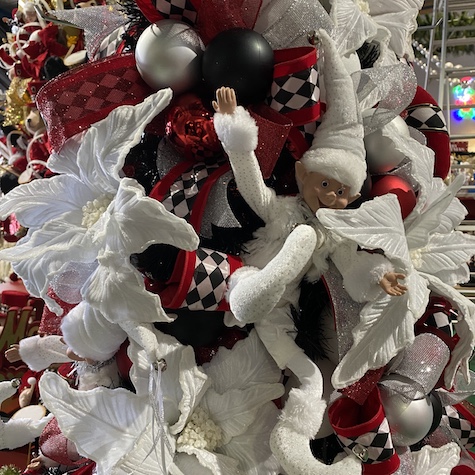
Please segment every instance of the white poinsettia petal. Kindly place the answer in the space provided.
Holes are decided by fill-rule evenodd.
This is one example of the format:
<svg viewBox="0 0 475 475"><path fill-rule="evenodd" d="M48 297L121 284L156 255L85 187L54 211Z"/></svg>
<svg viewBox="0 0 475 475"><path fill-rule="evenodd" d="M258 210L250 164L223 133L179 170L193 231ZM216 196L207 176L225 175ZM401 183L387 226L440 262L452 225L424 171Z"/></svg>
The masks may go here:
<svg viewBox="0 0 475 475"><path fill-rule="evenodd" d="M468 282L470 279L470 271L469 266L465 264L460 267L459 269L455 270L444 270L431 274L438 278L443 282L450 286L454 286Z"/></svg>
<svg viewBox="0 0 475 475"><path fill-rule="evenodd" d="M461 232L454 231L449 234L442 235L438 234L432 235L427 246L420 250L420 265L415 267L422 272L434 275L441 271L455 271L466 264L475 253L475 237L467 235Z"/></svg>
<svg viewBox="0 0 475 475"><path fill-rule="evenodd" d="M53 220L48 222L40 229L28 232L27 236L19 241L16 246L0 251L0 259L7 260L12 262L25 260L47 254L52 255L69 250L71 255L68 261L89 262L93 261L97 252L91 241L86 229L76 225L69 218L72 213L68 213L63 220Z"/></svg>
<svg viewBox="0 0 475 475"><path fill-rule="evenodd" d="M28 234L13 247L0 252L1 258L12 262L15 272L23 279L25 286L31 294L43 298L50 309L59 315L63 312L57 303L46 295L53 278L71 260L82 261L94 260L95 251L92 247L84 229L69 225L67 221L53 221L48 223L41 229Z"/></svg>
<svg viewBox="0 0 475 475"><path fill-rule="evenodd" d="M204 475L214 475L212 471L209 468L205 467L199 463L197 458L193 455L189 455L185 453L177 453L175 457L175 462L183 474Z"/></svg>
<svg viewBox="0 0 475 475"><path fill-rule="evenodd" d="M435 232L443 234L449 233L457 227L465 218L468 212L464 205L460 201L458 198L454 198L451 202L449 206L446 210L442 215L439 225L435 230Z"/></svg>
<svg viewBox="0 0 475 475"><path fill-rule="evenodd" d="M404 228L399 204L395 195L387 194L363 203L360 208L352 210L319 209L316 214L321 223L332 232L344 238L352 240L365 249L382 249L387 258L399 263L399 267L406 270L412 267L408 250Z"/></svg>
<svg viewBox="0 0 475 475"><path fill-rule="evenodd" d="M411 175L414 181L418 183L420 188L416 205L413 210L406 219L410 221L412 216L416 217L420 214L420 210L425 207L434 186L434 178L433 174L435 158L435 155L433 150L414 139L402 136L393 138L396 145L397 150L410 159L411 169Z"/></svg>
<svg viewBox="0 0 475 475"><path fill-rule="evenodd" d="M267 384L255 385L243 390L235 389L227 391L225 394L221 395L217 393L210 387L201 400L200 405L210 416L213 421L222 429L225 442L226 444L231 438L241 434L246 431L249 426L254 423L257 413L263 405L282 396L284 391L283 385L277 383L275 384Z"/></svg>
<svg viewBox="0 0 475 475"><path fill-rule="evenodd" d="M208 377L196 364L194 351L192 347L188 346L183 348L178 373L175 378L174 384L176 384L176 379L178 379L182 392L182 397L179 401L178 407L180 412L180 418L171 428L171 433L176 434L182 431L189 419L193 411L200 402L207 391L209 391L210 381ZM171 380L168 384L173 384Z"/></svg>
<svg viewBox="0 0 475 475"><path fill-rule="evenodd" d="M429 445L424 446L421 450L412 452L412 457L415 469L415 475L449 475L451 471L458 463L460 459L460 447L454 442L452 442L437 448Z"/></svg>
<svg viewBox="0 0 475 475"><path fill-rule="evenodd" d="M442 191L437 193L437 198L432 200L421 212L421 214L409 224L405 223L407 241L410 249L418 249L426 246L429 240L429 236L434 233L435 229L440 225L442 215L446 210L454 198L461 185L462 181L458 178Z"/></svg>
<svg viewBox="0 0 475 475"><path fill-rule="evenodd" d="M350 0L334 2L330 14L335 26L333 38L338 47L338 51L342 56L350 52L356 51L366 40L371 41L377 35L378 27L368 14L362 12L356 3ZM368 105L371 107L375 104Z"/></svg>
<svg viewBox="0 0 475 475"><path fill-rule="evenodd" d="M247 338L236 343L232 349L221 347L217 353L210 362L203 365L203 368L213 381L213 388L217 393L222 394L231 389L244 389L256 384L279 382L281 375L281 371L262 343L255 330L252 330Z"/></svg>
<svg viewBox="0 0 475 475"><path fill-rule="evenodd" d="M408 305L408 310L412 312L416 320L422 316L426 309L428 304L430 291L428 289L428 284L423 273L414 272L407 277L405 281L406 286L410 289L408 292L409 296Z"/></svg>
<svg viewBox="0 0 475 475"><path fill-rule="evenodd" d="M77 161L78 151L82 142L82 140L86 131L77 134L67 140L61 149L60 154L53 151L48 160L48 167L53 173L71 175L79 179L80 179L80 170Z"/></svg>
<svg viewBox="0 0 475 475"><path fill-rule="evenodd" d="M192 250L197 248L199 240L192 226L183 219L178 217L166 210L164 206L159 201L146 197L143 187L134 180L129 178L123 178L120 182L119 188L112 205L108 211L111 215L108 225L114 227L107 230L105 238L108 247L115 252L128 255L141 252L153 244L160 243L172 245L181 249Z"/></svg>
<svg viewBox="0 0 475 475"><path fill-rule="evenodd" d="M0 199L0 218L4 219L14 212L18 220L23 226L34 229L40 227L45 223L60 217L69 212L69 219L73 219L75 223L80 224L82 217L82 206L95 197L94 192L74 177L63 175L40 180L35 180L27 184L19 186Z"/></svg>
<svg viewBox="0 0 475 475"><path fill-rule="evenodd" d="M104 119L92 125L85 134L78 152L78 165L81 171L81 179L89 186L104 193L112 193L116 191L119 183L120 175L125 159L131 148L138 144L146 125L168 105L172 97L172 90L164 89L151 95L141 103L134 106L124 105L115 109Z"/></svg>
<svg viewBox="0 0 475 475"><path fill-rule="evenodd" d="M365 305L360 314L360 322L353 330L353 345L338 365L332 377L332 383L336 389L345 387L357 381L369 370L383 367L402 349L414 340L414 324L423 313L415 314L410 309L419 312L421 307L425 308L424 301L427 306L429 292L423 279L417 278L410 282L407 282L409 289L404 295L396 297L387 296ZM411 297L412 293L416 297Z"/></svg>
<svg viewBox="0 0 475 475"><path fill-rule="evenodd" d="M201 465L209 469L213 475L242 475L238 467L238 461L224 455L214 453L188 445L182 445L177 448L178 452L182 452L196 457Z"/></svg>
<svg viewBox="0 0 475 475"><path fill-rule="evenodd" d="M62 319L61 326L63 337L68 347L72 349L74 353L82 357L97 361L105 361L113 357L127 337L125 331L118 325L110 322L99 311L83 301L75 307Z"/></svg>
<svg viewBox="0 0 475 475"><path fill-rule="evenodd" d="M111 475L123 475L127 474L154 475L158 473L163 473L170 474L174 473L173 467L174 467L175 442L174 438L170 436L166 425L160 428L157 420L153 423L149 423L137 439L133 447L116 464L109 473ZM118 445L120 445L120 439L118 439Z"/></svg>
<svg viewBox="0 0 475 475"><path fill-rule="evenodd" d="M150 365L145 352L135 341L131 340L127 353L133 363L129 375L134 386L136 394L140 396L144 396L148 394L149 379L150 371ZM162 381L175 381L177 375L179 370L179 364L183 347L174 337L163 333L155 329L156 336L160 353L167 362L167 371L162 373ZM170 394L176 394L180 396L176 400L176 406L181 398L181 388L175 384L163 384L163 391L174 391Z"/></svg>
<svg viewBox="0 0 475 475"><path fill-rule="evenodd" d="M230 442L219 449L226 455L234 459L239 461L239 468L247 475L276 475L280 473L279 465L272 454L269 444L270 433L275 426L278 420L279 411L275 405L271 402L261 407L252 425L242 434L232 438Z"/></svg>
<svg viewBox="0 0 475 475"><path fill-rule="evenodd" d="M165 420L169 426L173 425L170 430L174 435L182 430L195 406L208 386L207 377L196 365L192 348L183 346L173 337L157 331L158 351L161 357L166 361L167 367L161 374L161 391L163 399ZM131 380L134 385L137 394L141 396L147 396L149 389L150 365L144 351L131 339L128 351L129 357L133 363L130 373Z"/></svg>
<svg viewBox="0 0 475 475"><path fill-rule="evenodd" d="M79 452L97 462L97 475L111 475L111 469L118 460L133 449L136 441L143 432L151 417L151 408L145 404L143 399L124 389L120 388L112 390L102 387L87 391L78 391L70 388L67 382L54 373L45 373L40 380L39 385L41 396L46 406L55 416L64 435L76 444Z"/></svg>
<svg viewBox="0 0 475 475"><path fill-rule="evenodd" d="M105 260L108 265L104 265L104 261L99 255L98 259L100 264L84 285L82 291L83 298L91 305L101 311L111 322L118 323L122 321L148 322L173 321L163 310L160 299L157 295L148 292L145 288L143 279L127 260L117 261L113 255Z"/></svg>

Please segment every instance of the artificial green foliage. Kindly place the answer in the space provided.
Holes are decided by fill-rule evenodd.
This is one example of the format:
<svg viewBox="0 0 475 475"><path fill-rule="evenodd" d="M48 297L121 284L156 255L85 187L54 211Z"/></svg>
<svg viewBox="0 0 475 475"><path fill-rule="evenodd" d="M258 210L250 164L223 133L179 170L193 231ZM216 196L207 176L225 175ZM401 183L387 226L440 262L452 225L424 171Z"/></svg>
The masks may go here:
<svg viewBox="0 0 475 475"><path fill-rule="evenodd" d="M0 475L21 475L21 470L16 467L17 466L11 465L5 465L1 467L0 468Z"/></svg>
<svg viewBox="0 0 475 475"><path fill-rule="evenodd" d="M451 46L447 47L447 52L457 55L462 54L472 53L475 51L475 47L473 43L475 43L475 15L473 13L463 12L449 12L448 17L448 28L453 27L462 28L459 30L449 32L448 39L459 38L474 38L474 40L472 44L457 46ZM414 33L413 38L423 45L427 47L429 46L430 30L419 30ZM427 26L432 24L432 15L428 14L418 16L418 26ZM435 30L435 40L442 40L442 28L440 24ZM439 54L440 50L440 47L434 50L433 54ZM438 14L438 20L442 17L441 13Z"/></svg>

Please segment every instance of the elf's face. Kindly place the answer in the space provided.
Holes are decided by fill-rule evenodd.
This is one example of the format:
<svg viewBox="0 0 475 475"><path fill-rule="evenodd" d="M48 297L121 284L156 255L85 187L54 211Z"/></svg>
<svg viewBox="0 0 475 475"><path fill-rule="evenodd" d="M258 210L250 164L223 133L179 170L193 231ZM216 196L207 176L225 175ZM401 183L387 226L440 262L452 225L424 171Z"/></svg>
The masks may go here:
<svg viewBox="0 0 475 475"><path fill-rule="evenodd" d="M360 196L350 197L350 187L343 184L334 179L328 177L321 173L306 171L301 163L297 162L296 171L297 179L299 182L301 195L303 199L309 207L314 213L321 208L343 209L350 203Z"/></svg>

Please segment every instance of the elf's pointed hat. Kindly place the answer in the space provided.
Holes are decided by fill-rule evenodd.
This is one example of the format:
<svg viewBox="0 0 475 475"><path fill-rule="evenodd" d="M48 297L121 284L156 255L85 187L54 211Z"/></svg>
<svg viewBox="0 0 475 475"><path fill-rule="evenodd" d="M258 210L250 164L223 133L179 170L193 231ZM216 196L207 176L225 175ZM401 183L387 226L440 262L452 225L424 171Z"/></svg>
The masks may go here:
<svg viewBox="0 0 475 475"><path fill-rule="evenodd" d="M322 118L322 122L315 133L311 148L304 154L301 160L307 171L321 173L328 177L336 180L345 185L350 187L350 197L358 194L366 177L365 151L363 142L364 132L361 116L352 80L344 66L333 41L324 30L320 30L319 34L324 50L323 79L326 92L326 111Z"/></svg>

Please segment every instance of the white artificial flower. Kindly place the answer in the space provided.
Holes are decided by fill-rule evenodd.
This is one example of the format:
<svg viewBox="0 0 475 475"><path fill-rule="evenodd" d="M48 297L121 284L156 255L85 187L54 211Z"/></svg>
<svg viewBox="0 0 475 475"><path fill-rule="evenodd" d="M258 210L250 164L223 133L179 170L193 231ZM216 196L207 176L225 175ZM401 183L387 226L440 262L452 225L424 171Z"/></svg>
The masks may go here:
<svg viewBox="0 0 475 475"><path fill-rule="evenodd" d="M59 314L62 308L46 294L54 277L59 280L77 267L82 273L79 289L77 303L83 298L112 322L131 321L150 322L169 319L161 307L159 297L146 291L141 276L130 263L130 254L142 252L153 243L164 243L188 250L196 249L199 240L191 226L183 220L166 211L161 203L146 196L143 187L133 179L120 177L127 153L139 142L146 125L169 104L173 93L169 88L153 94L136 106L122 106L115 109L103 120L93 125L84 133L69 140L60 152L51 156L48 163L49 168L60 175L19 186L0 200L0 215L2 219L14 212L23 226L29 228L28 234L13 248L1 251L0 258L12 262L15 270L23 279L29 292L44 299L51 310Z"/></svg>
<svg viewBox="0 0 475 475"><path fill-rule="evenodd" d="M172 337L162 334L158 336L159 350L166 362L166 370L158 375L162 380L151 404L149 380L150 374L148 361L143 352L132 343L128 353L133 361L131 377L137 393L121 389L96 388L90 391L77 391L72 389L60 378L53 374L47 374L40 380L40 391L46 406L54 413L65 436L73 441L81 453L96 462L98 475L118 475L137 473L144 475L154 475L160 471L171 474L222 475L277 475L280 470L269 449L269 435L277 420L278 411L272 401L283 394L283 386L279 383L281 372L263 346L254 330L246 339L237 343L231 350L221 348L211 361L200 368L196 366L194 352L191 347L181 345ZM163 417L159 425L156 415L161 412L163 406Z"/></svg>
<svg viewBox="0 0 475 475"><path fill-rule="evenodd" d="M384 195L364 204L357 210L337 210L323 209L318 211L317 215L323 225L339 236L354 241L364 249L381 249L397 271L406 274L405 283L409 290L403 296L391 297L381 290L379 297L365 305L360 313L360 323L352 330L353 344L347 354L343 357L333 375L332 381L335 387L340 388L356 382L369 370L383 367L401 350L414 340L414 325L426 309L430 291L447 299L458 311L457 332L460 339L452 353L452 358L445 372L445 385L451 387L457 370L460 366L468 378L468 361L475 343L475 305L459 293L449 284L465 273L466 262L475 252L475 240L453 230L458 207L455 195L460 185L458 181L447 187L433 187L425 192L425 197L407 223L403 223L399 203L393 194ZM424 197L424 186L420 191Z"/></svg>

